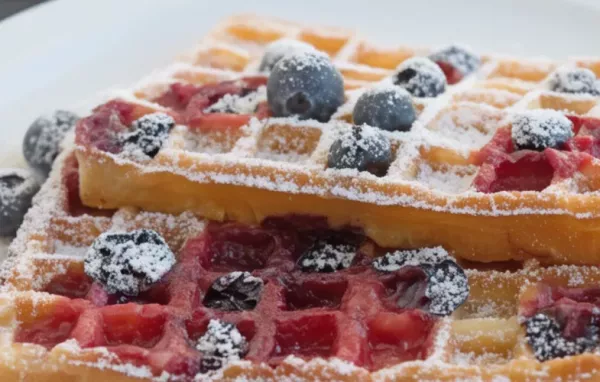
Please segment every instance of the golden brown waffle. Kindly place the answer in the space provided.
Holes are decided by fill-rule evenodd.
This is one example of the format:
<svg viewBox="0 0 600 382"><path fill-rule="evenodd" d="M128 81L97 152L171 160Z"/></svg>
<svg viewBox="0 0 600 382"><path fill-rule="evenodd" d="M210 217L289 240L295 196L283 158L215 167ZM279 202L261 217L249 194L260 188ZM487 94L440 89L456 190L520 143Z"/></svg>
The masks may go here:
<svg viewBox="0 0 600 382"><path fill-rule="evenodd" d="M0 376L2 380L47 381L132 381L152 379L158 381L179 380L176 376L121 358L123 353L112 353L121 345L144 350L139 338L144 336L143 327L152 323L163 309L182 313L197 295L183 294L168 302L160 296L132 304L95 307L84 296L91 283L81 266L88 246L101 232L149 228L160 232L174 252L181 256L183 247L191 245L190 240L202 234L206 224L188 213L177 216L125 208L114 211L100 211L83 207L74 193L77 169L72 150L68 147L58 159L48 182L43 187L11 247L12 256L3 267L3 283L0 295ZM367 337L372 339L373 331L384 331L383 342L368 340L370 356L380 360L389 357L396 363L371 371L348 362L358 355L354 353L340 353L340 342L360 344L360 339L351 337L349 332L335 333L327 350L312 358L288 356L275 367L248 361L235 361L216 373L188 376L180 380L233 380L237 378L267 380L345 380L349 381L484 380L577 380L581 378L597 379L600 355L589 353L542 362L537 361L528 345L518 318L524 302L535 297L538 283L571 288L592 287L600 281L600 269L590 266L561 266L543 267L536 261L529 260L523 263L482 264L463 263L470 281L470 296L466 303L449 317L437 319L426 335L412 340L425 341L422 352L411 357L402 354L408 339L393 337L402 323L403 314L388 313L367 327ZM318 307L294 312L279 311L274 313L276 320L283 320L292 313L306 319L341 314L336 307ZM128 338L111 338L109 346L93 346L81 343L93 330L103 330L106 336L115 336L115 332L132 332ZM336 292L337 298L358 300L350 295L370 295L370 283L351 293L347 289ZM254 345L269 354L279 354L273 342L257 339L255 334ZM291 352L300 352L312 344L299 341ZM283 299L282 304L289 304L293 296L276 294L269 298ZM361 310L360 305L348 303L345 309ZM91 318L93 314L105 314L103 322ZM191 323L200 320L196 315L203 310L192 312ZM185 338L192 337L195 329L189 327ZM335 283L336 273L325 278ZM249 312L243 312L241 317L252 317ZM85 326L100 323L101 327Z"/></svg>
<svg viewBox="0 0 600 382"><path fill-rule="evenodd" d="M327 153L332 142L349 124L353 104L364 89L389 75L394 67L408 57L424 54L428 50L405 47L389 49L376 46L347 31L328 28L317 28L250 16L236 16L220 25L192 52L168 69L152 76L134 89L121 94L121 99L138 104L138 115L165 109L150 101L175 82L199 84L230 79L255 72L265 44L283 37L296 38L308 42L330 54L343 75L347 90L347 101L328 123L279 118L255 120L238 129L204 129L200 131L181 127L174 129L168 143L154 159L137 161L84 146L77 147L81 178L81 196L85 204L100 208L134 206L150 211L177 213L188 211L215 220L236 220L246 223L260 223L265 217L292 214L327 216L332 227L350 225L361 228L381 246L416 248L441 244L462 258L478 261L495 261L537 259L544 263L566 263L589 264L600 262L600 247L597 240L600 223L597 160L569 179L557 181L542 191L511 191L486 194L474 191L472 181L479 168L472 155L488 142L499 127L507 125L507 115L527 109L553 109L580 116L600 116L599 97L562 94L547 90L547 77L562 64L587 67L599 74L600 60L584 59L557 62L541 59L521 59L499 56L482 56L483 64L478 72L466 78L435 99L422 98L415 101L420 116L409 133L389 133L396 157L386 176L379 178L366 173L326 169Z"/></svg>

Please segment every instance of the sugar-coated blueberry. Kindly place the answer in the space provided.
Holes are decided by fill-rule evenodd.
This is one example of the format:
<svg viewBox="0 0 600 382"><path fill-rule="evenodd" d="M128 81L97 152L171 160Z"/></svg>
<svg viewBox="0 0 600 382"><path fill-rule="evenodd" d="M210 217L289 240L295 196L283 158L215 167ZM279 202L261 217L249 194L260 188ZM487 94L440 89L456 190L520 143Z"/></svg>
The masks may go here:
<svg viewBox="0 0 600 382"><path fill-rule="evenodd" d="M366 171L378 176L384 176L391 163L392 157L392 153L390 140L379 130L367 125L353 126L343 133L331 146L328 157L328 167L339 169L356 169L360 171Z"/></svg>
<svg viewBox="0 0 600 382"><path fill-rule="evenodd" d="M443 93L446 89L447 82L446 77L440 67L428 58L422 57L416 57L405 60L397 67L392 79L393 83L405 89L415 97L435 97Z"/></svg>
<svg viewBox="0 0 600 382"><path fill-rule="evenodd" d="M460 45L453 44L435 51L429 56L430 59L441 67L444 72L445 66L448 71L445 71L447 78L450 70L457 71L459 75L450 76L455 80L459 80L463 77L472 73L479 68L482 60L468 48Z"/></svg>
<svg viewBox="0 0 600 382"><path fill-rule="evenodd" d="M25 214L31 205L33 197L39 189L39 184L35 176L27 170L21 169L0 169L0 236L14 235L24 219Z"/></svg>
<svg viewBox="0 0 600 382"><path fill-rule="evenodd" d="M573 123L565 116L560 112L547 109L540 109L538 110L532 110L520 113L513 117L511 133L513 143L516 150L521 150L525 149L541 151L547 148L551 148L560 149L569 139L573 137Z"/></svg>
<svg viewBox="0 0 600 382"><path fill-rule="evenodd" d="M317 50L311 45L301 41L288 38L282 38L271 43L266 47L259 67L259 71L264 72L270 72L276 63L285 56L305 52L313 52Z"/></svg>
<svg viewBox="0 0 600 382"><path fill-rule="evenodd" d="M365 124L389 131L409 131L416 118L416 111L410 95L406 90L394 85L387 86L379 86L368 90L359 97L353 111L353 119L355 124L360 125Z"/></svg>
<svg viewBox="0 0 600 382"><path fill-rule="evenodd" d="M254 309L259 302L264 284L262 279L253 276L248 272L232 272L215 280L204 297L203 304L208 307L228 311L237 311Z"/></svg>
<svg viewBox="0 0 600 382"><path fill-rule="evenodd" d="M72 130L79 118L76 114L68 111L59 110L48 116L43 116L34 121L30 126L24 137L22 148L23 154L28 163L38 174L44 178L48 176L54 161L60 150L60 144L68 132Z"/></svg>
<svg viewBox="0 0 600 382"><path fill-rule="evenodd" d="M196 346L197 350L201 352L203 356L201 362L201 371L205 373L210 371L217 370L224 366L228 363L234 361L239 361L248 351L248 343L245 337L242 335L234 324L217 319L211 319L204 335L198 339Z"/></svg>
<svg viewBox="0 0 600 382"><path fill-rule="evenodd" d="M103 285L109 294L121 293L127 296L136 296L141 292L147 290L154 284L160 281L163 276L172 268L176 261L175 256L163 238L155 230L141 229L132 232L122 233L106 232L96 238L87 252L84 264L85 273L97 282Z"/></svg>
<svg viewBox="0 0 600 382"><path fill-rule="evenodd" d="M170 131L175 126L175 122L172 117L165 113L157 112L158 113L149 114L142 117L133 122L131 131L124 134L122 138L123 144L123 150L134 154L139 153L143 156L151 158L155 157L167 139Z"/></svg>
<svg viewBox="0 0 600 382"><path fill-rule="evenodd" d="M586 68L558 68L550 77L548 83L550 89L557 92L576 94L588 94L596 96L600 96L600 83L593 72Z"/></svg>
<svg viewBox="0 0 600 382"><path fill-rule="evenodd" d="M344 89L342 76L326 55L319 52L302 52L286 56L277 62L269 77L267 85L267 97L272 115L276 117L285 117L296 116L301 119L314 119L325 123L344 101Z"/></svg>

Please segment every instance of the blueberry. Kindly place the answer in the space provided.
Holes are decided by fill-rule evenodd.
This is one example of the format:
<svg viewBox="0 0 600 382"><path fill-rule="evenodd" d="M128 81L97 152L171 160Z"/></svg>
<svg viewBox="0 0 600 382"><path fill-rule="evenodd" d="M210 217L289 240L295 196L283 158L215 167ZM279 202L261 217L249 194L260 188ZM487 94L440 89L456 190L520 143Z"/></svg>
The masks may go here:
<svg viewBox="0 0 600 382"><path fill-rule="evenodd" d="M395 251L373 261L373 267L380 272L396 272L408 267L419 268L426 275L427 283L424 295L427 299L427 310L432 314L442 316L449 315L465 302L469 294L469 287L468 280L464 271L448 254L442 247L414 250ZM410 300L412 296L400 296L400 302Z"/></svg>
<svg viewBox="0 0 600 382"><path fill-rule="evenodd" d="M447 82L445 75L438 65L427 58L421 57L416 57L405 60L398 66L393 77L393 83L405 89L414 96L419 97L435 97L441 94L445 91Z"/></svg>
<svg viewBox="0 0 600 382"><path fill-rule="evenodd" d="M447 65L460 73L462 77L463 77L477 70L481 63L480 58L469 49L465 47L457 45L451 45L431 53L429 59L441 66Z"/></svg>
<svg viewBox="0 0 600 382"><path fill-rule="evenodd" d="M296 116L301 119L315 119L325 123L344 101L344 88L342 76L326 55L319 52L302 52L294 55L287 56L278 61L270 74L267 85L267 99L273 116L278 117Z"/></svg>
<svg viewBox="0 0 600 382"><path fill-rule="evenodd" d="M33 197L39 189L39 185L34 175L26 170L20 169L0 169L0 236L11 235L15 234L22 222L25 214L31 205Z"/></svg>
<svg viewBox="0 0 600 382"><path fill-rule="evenodd" d="M249 272L232 272L227 275L220 277L214 281L204 297L203 304L210 308L229 311L253 310L259 302L264 284L260 278L252 276Z"/></svg>
<svg viewBox="0 0 600 382"><path fill-rule="evenodd" d="M96 281L103 285L109 294L121 293L127 296L136 296L141 292L147 290L161 279L172 267L176 263L176 258L164 240L156 231L142 229L126 233L114 233L110 232L101 234L92 244L87 253L84 264L85 273Z"/></svg>
<svg viewBox="0 0 600 382"><path fill-rule="evenodd" d="M60 144L65 136L74 126L79 118L76 114L68 111L58 110L50 116L44 116L39 118L32 123L25 135L22 147L23 155L30 166L43 178L47 177L51 169L53 162L60 150Z"/></svg>
<svg viewBox="0 0 600 382"><path fill-rule="evenodd" d="M600 96L600 84L597 79L595 74L591 70L584 68L562 68L555 71L551 76L548 83L550 89L557 92L576 94L588 94L596 96Z"/></svg>
<svg viewBox="0 0 600 382"><path fill-rule="evenodd" d="M441 316L445 316L450 314L466 301L469 295L469 286L467 277L463 269L452 260L445 260L440 263L423 269L428 276L427 287L425 295L430 301L428 311L432 314Z"/></svg>
<svg viewBox="0 0 600 382"><path fill-rule="evenodd" d="M323 239L316 240L311 247L307 249L299 259L298 262L303 272L318 272L327 273L348 268L352 264L358 248L356 244L342 242L330 238L329 240Z"/></svg>
<svg viewBox="0 0 600 382"><path fill-rule="evenodd" d="M347 168L362 171L367 171L378 176L384 176L392 160L392 155L391 144L388 138L377 129L366 125L360 126L353 126L342 134L331 146L328 157L328 168L344 169Z"/></svg>
<svg viewBox="0 0 600 382"><path fill-rule="evenodd" d="M391 85L383 87L375 87L368 90L359 97L353 111L353 119L356 124L360 125L365 124L389 131L409 131L416 118L416 112L410 94L405 90L396 86Z"/></svg>
<svg viewBox="0 0 600 382"><path fill-rule="evenodd" d="M122 136L123 148L124 152L139 154L144 157L154 158L157 154L167 139L170 131L175 125L174 119L170 116L164 113L155 113L146 115L133 122L132 126L132 130L126 133Z"/></svg>
<svg viewBox="0 0 600 382"><path fill-rule="evenodd" d="M542 362L556 358L580 354L595 349L598 345L599 338L596 326L587 326L584 336L573 339L568 339L564 338L559 323L553 318L543 313L538 313L527 319L525 323L527 340L533 351L537 359Z"/></svg>
<svg viewBox="0 0 600 382"><path fill-rule="evenodd" d="M205 373L213 370L217 370L230 362L240 360L248 351L248 343L245 337L239 331L235 325L218 319L210 319L207 330L203 336L199 338L196 345L196 349L202 353L203 357L201 363L201 371Z"/></svg>
<svg viewBox="0 0 600 382"><path fill-rule="evenodd" d="M573 125L571 121L561 113L557 111L541 109L528 111L515 115L512 121L512 127L511 134L513 143L516 150L533 150L542 151L547 148L551 148L560 149L573 135L572 129Z"/></svg>
<svg viewBox="0 0 600 382"><path fill-rule="evenodd" d="M313 52L317 50L310 44L297 40L286 38L281 39L271 43L266 47L259 67L259 71L264 72L270 72L278 61L284 57L290 55L305 52Z"/></svg>

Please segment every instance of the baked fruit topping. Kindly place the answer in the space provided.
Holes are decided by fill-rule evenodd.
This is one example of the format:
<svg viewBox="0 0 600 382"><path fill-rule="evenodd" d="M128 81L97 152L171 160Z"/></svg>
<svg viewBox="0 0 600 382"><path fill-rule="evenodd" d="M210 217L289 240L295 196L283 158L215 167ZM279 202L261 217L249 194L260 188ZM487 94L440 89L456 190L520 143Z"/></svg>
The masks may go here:
<svg viewBox="0 0 600 382"><path fill-rule="evenodd" d="M397 67L392 79L393 83L405 89L415 97L436 97L445 92L447 83L444 73L439 66L429 59L424 57L414 57L404 61Z"/></svg>
<svg viewBox="0 0 600 382"><path fill-rule="evenodd" d="M161 280L176 262L175 256L161 236L153 230L142 229L126 233L104 233L95 240L87 252L85 263L85 272L93 279L102 285L109 294L119 293L128 296L136 296L140 293L147 290L154 284Z"/></svg>
<svg viewBox="0 0 600 382"><path fill-rule="evenodd" d="M412 101L411 95L405 90L395 85L388 85L386 86L376 86L366 91L359 97L353 110L353 122L358 125L365 124L385 130L390 131L409 131L416 118L416 111Z"/></svg>
<svg viewBox="0 0 600 382"><path fill-rule="evenodd" d="M385 175L392 161L392 153L391 144L389 138L378 129L367 125L355 126L343 132L341 136L333 143L330 149L328 157L328 168L343 169L355 169L359 171L366 171L377 176L381 176Z"/></svg>
<svg viewBox="0 0 600 382"><path fill-rule="evenodd" d="M60 143L68 132L72 130L79 118L76 114L68 111L59 110L48 116L43 116L34 121L26 132L23 142L22 148L23 154L29 166L37 172L41 177L46 178L50 172L52 165L60 150Z"/></svg>
<svg viewBox="0 0 600 382"><path fill-rule="evenodd" d="M343 79L340 73L331 62L328 56L320 52L308 52L304 51L287 56L278 61L269 75L267 86L267 97L272 115L276 117L288 117L295 116L301 119L314 119L321 122L327 122L335 111L344 103L344 88Z"/></svg>
<svg viewBox="0 0 600 382"><path fill-rule="evenodd" d="M551 76L548 82L548 85L550 89L557 92L575 94L587 94L595 96L600 96L600 82L592 71L586 68L558 68Z"/></svg>
<svg viewBox="0 0 600 382"><path fill-rule="evenodd" d="M25 214L31 205L33 196L36 194L40 187L36 178L33 174L26 170L22 169L0 169L0 236L5 235L14 235L22 222Z"/></svg>
<svg viewBox="0 0 600 382"><path fill-rule="evenodd" d="M252 276L249 272L243 272L235 271L216 279L211 286L204 297L203 304L208 307L226 311L234 311L251 310L255 308L260 299L264 283L260 278Z"/></svg>
<svg viewBox="0 0 600 382"><path fill-rule="evenodd" d="M458 45L449 45L430 54L429 58L434 62L439 65L446 76L448 84L452 85L458 83L466 76L476 71L481 64L480 58L472 52L469 48Z"/></svg>
<svg viewBox="0 0 600 382"><path fill-rule="evenodd" d="M129 155L142 158L147 157L152 158L156 156L167 139L170 131L175 125L175 120L170 116L164 113L152 113L144 116L134 121L130 130L122 135L121 139L123 143L123 151Z"/></svg>

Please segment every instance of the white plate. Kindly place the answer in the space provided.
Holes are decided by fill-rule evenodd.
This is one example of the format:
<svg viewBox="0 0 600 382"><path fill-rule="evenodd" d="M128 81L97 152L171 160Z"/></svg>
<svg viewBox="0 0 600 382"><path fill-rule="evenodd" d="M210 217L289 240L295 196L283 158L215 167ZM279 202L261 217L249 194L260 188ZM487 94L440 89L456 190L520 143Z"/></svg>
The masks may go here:
<svg viewBox="0 0 600 382"><path fill-rule="evenodd" d="M40 114L59 108L69 108L83 103L100 91L129 84L148 74L152 69L168 64L173 57L189 48L222 18L232 14L246 12L271 15L304 22L353 28L382 43L434 45L457 41L467 43L479 51L559 57L570 55L600 55L600 46L597 41L600 31L600 9L594 0L531 0L527 1L507 0L436 0L432 1L356 0L337 1L321 0L265 0L261 1L235 0L215 1L197 0L55 0L0 22L0 166L23 164L20 152L21 137L30 122Z"/></svg>

